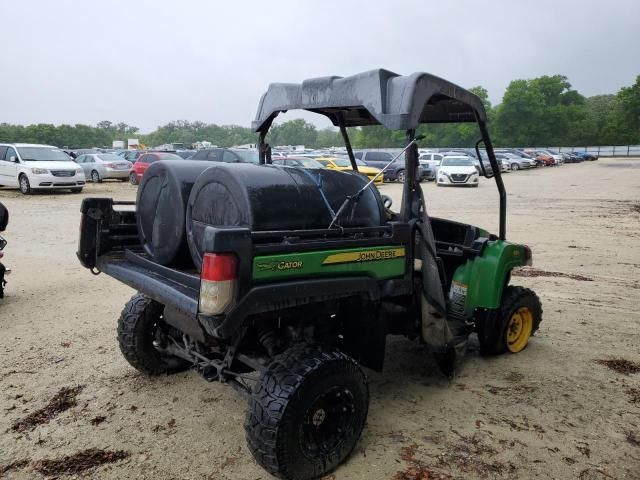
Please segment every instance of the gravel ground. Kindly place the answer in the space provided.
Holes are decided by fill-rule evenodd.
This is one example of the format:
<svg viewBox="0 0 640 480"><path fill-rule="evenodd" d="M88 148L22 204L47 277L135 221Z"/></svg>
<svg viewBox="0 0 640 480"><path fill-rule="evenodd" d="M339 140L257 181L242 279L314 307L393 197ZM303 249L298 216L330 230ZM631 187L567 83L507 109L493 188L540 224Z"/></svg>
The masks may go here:
<svg viewBox="0 0 640 480"><path fill-rule="evenodd" d="M532 246L537 276L514 277L512 283L533 287L543 302L544 314L541 329L523 353L492 358L480 358L475 342L456 377L450 381L442 377L418 343L390 337L384 374L369 372L372 396L368 423L355 453L330 479L537 478L640 479L640 373L632 373L640 360L640 249L640 161L604 159L594 162L506 174L505 182L508 192L508 239ZM120 354L115 337L117 316L133 291L106 276L92 276L75 259L80 201L85 195L134 199L135 187L118 183L88 185L83 194L40 194L28 197L0 188L0 199L11 211L5 262L14 270L0 312L0 478L49 478L64 470L73 475L104 479L146 478L161 479L261 479L269 476L255 464L246 446L243 427L245 403L231 388L206 382L193 372L150 379L131 369ZM497 232L497 195L493 182L483 181L479 189L439 188L424 184L430 214L472 223ZM386 185L381 188L399 204L400 185ZM623 368L620 373L596 360L624 359L608 365Z"/></svg>

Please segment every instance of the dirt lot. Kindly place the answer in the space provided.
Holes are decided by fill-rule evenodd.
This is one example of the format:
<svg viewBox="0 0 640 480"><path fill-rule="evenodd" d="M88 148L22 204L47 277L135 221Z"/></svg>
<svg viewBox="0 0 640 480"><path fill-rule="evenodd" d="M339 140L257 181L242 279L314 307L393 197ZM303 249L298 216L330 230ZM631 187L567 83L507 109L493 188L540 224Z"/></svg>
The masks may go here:
<svg viewBox="0 0 640 480"><path fill-rule="evenodd" d="M545 308L541 329L524 353L488 359L479 357L475 344L455 379L443 379L421 347L402 338L391 338L383 375L370 372L372 399L367 427L354 455L331 479L536 478L583 479L640 478L640 373L617 373L596 360L618 358L640 362L640 160L606 160L509 174L504 178L509 193L508 238L531 245L536 269L586 277L541 276L513 278L513 282L535 288ZM259 479L268 477L253 461L245 444L243 427L245 403L234 391L219 384L208 384L193 372L149 380L130 368L121 356L115 338L116 318L133 291L104 275L92 276L75 258L81 195L65 194L22 196L15 191L0 190L0 199L11 211L5 262L14 269L5 298L0 304L0 477L29 478L56 476L60 465L41 459L59 459L86 449L99 449L79 459L62 461L67 466L115 461L77 475L105 479L143 478L164 479ZM493 184L485 180L478 189L424 187L433 215L454 218L497 231L497 195ZM88 185L83 195L134 199L135 189L127 184ZM400 186L388 184L382 188L399 204Z"/></svg>

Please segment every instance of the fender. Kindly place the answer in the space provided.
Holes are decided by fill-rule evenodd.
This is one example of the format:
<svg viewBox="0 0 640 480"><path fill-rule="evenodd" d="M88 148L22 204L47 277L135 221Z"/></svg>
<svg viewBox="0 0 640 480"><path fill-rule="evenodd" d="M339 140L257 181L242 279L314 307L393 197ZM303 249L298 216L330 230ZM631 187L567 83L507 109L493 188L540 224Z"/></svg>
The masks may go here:
<svg viewBox="0 0 640 480"><path fill-rule="evenodd" d="M481 255L472 258L455 270L449 293L449 308L459 313L463 313L468 318L472 317L476 308L495 309L500 306L504 288L509 281L511 270L516 267L531 264L531 250L525 245L513 244L503 240L496 240L488 242Z"/></svg>

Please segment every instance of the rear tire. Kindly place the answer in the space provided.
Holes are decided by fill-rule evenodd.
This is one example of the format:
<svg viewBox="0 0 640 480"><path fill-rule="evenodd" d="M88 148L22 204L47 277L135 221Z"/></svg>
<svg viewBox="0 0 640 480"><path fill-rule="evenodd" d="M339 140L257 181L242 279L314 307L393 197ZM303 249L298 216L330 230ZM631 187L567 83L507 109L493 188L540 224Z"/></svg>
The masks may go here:
<svg viewBox="0 0 640 480"><path fill-rule="evenodd" d="M245 427L248 446L256 461L271 474L285 479L305 480L318 478L327 474L336 468L351 454L357 443L365 423L368 411L369 395L366 377L356 361L338 350L324 350L308 344L299 344L277 356L259 379L250 400Z"/></svg>
<svg viewBox="0 0 640 480"><path fill-rule="evenodd" d="M137 175L136 174L132 172L129 176L129 181L131 185L138 185L139 181L138 183Z"/></svg>
<svg viewBox="0 0 640 480"><path fill-rule="evenodd" d="M405 179L405 171L403 170L399 170L396 175L397 182L404 183Z"/></svg>
<svg viewBox="0 0 640 480"><path fill-rule="evenodd" d="M517 353L523 350L528 344L529 338L537 331L542 320L542 307L539 298L532 290L518 286L507 286L503 294L502 302L495 327L492 331L486 331L488 325L478 324L478 336L481 354L486 355L498 355L506 352Z"/></svg>
<svg viewBox="0 0 640 480"><path fill-rule="evenodd" d="M169 355L161 353L154 345L158 329L168 329L162 317L164 306L143 294L139 293L132 297L123 310L118 322L118 340L122 354L130 365L149 376L172 373L187 369L190 365L185 360Z"/></svg>
<svg viewBox="0 0 640 480"><path fill-rule="evenodd" d="M21 174L19 177L19 188L21 192L25 195L30 195L32 192L30 185L29 179L28 178L25 174Z"/></svg>

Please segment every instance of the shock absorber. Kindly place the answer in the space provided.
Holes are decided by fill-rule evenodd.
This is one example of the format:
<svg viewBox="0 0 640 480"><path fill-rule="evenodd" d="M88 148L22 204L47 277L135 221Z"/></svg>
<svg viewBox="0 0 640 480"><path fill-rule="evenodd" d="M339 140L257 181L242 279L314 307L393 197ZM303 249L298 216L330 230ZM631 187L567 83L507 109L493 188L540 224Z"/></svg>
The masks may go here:
<svg viewBox="0 0 640 480"><path fill-rule="evenodd" d="M277 333L274 329L270 329L266 327L260 327L257 331L258 340L265 349L270 357L274 356L280 352L280 339Z"/></svg>

